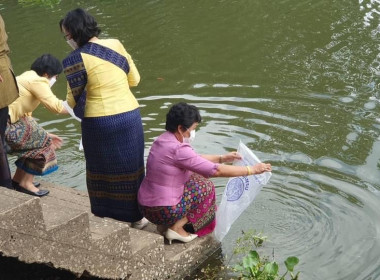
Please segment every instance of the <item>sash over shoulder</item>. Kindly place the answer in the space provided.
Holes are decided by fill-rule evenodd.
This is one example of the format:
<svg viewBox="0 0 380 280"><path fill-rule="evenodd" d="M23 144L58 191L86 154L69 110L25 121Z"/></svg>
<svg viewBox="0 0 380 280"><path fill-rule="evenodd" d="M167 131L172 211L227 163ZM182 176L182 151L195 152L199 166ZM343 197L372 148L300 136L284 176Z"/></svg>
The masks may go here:
<svg viewBox="0 0 380 280"><path fill-rule="evenodd" d="M87 74L82 57L81 53L89 54L102 59L111 63L119 67L127 74L129 73L129 65L127 60L124 56L109 48L98 44L89 42L86 45L71 52L69 56L63 60L64 72L66 76L76 104L73 109L76 116L81 119L84 117L87 90L86 92Z"/></svg>

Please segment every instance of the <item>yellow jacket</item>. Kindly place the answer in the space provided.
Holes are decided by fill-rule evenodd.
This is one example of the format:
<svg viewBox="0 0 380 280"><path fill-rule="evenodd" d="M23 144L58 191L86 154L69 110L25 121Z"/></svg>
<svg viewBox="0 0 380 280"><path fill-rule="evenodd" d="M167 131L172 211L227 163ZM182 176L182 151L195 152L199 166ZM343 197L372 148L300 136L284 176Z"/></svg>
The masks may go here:
<svg viewBox="0 0 380 280"><path fill-rule="evenodd" d="M31 70L25 72L16 78L20 92L20 97L13 102L13 103L9 105L9 115L12 124L19 120L23 116L31 116L33 111L42 103L48 110L54 113L60 113L63 108L63 101L57 98L51 90L48 79L44 77L39 76L35 71Z"/></svg>
<svg viewBox="0 0 380 280"><path fill-rule="evenodd" d="M119 40L115 39L98 39L95 43L109 48L126 57L130 68L128 75L121 69L113 64L91 55L84 53L81 54L87 74L87 83L86 87L87 93L85 112L85 117L96 117L113 115L126 112L131 111L139 107L138 103L130 88L138 85L140 78L139 73L131 57L127 52ZM68 85L67 103L73 108L76 104L73 95Z"/></svg>

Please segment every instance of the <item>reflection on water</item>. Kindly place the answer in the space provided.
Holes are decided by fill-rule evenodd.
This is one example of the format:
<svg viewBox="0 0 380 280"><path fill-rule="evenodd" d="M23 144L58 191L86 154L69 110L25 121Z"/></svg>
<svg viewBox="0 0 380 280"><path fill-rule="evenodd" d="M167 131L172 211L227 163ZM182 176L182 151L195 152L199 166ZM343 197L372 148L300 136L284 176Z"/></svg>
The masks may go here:
<svg viewBox="0 0 380 280"><path fill-rule="evenodd" d="M34 58L44 52L50 52L62 59L70 50L58 31L58 21L68 10L78 5L89 8L97 18L104 32L103 36L120 38L133 57L142 75L141 84L133 90L141 105L145 133L146 157L153 140L163 131L166 112L174 102L187 101L199 107L203 117L194 146L198 152L218 154L236 149L240 139L257 154L260 159L271 162L274 170L271 180L232 228L223 243L223 253L229 255L234 241L242 230L255 229L270 237L263 250L270 257L273 251L278 262L293 254L300 258L301 279L316 280L322 279L341 280L380 279L380 228L378 207L380 200L380 102L379 88L380 60L378 52L380 20L380 2L375 0L359 0L359 3L335 0L305 1L284 0L276 1L197 1L196 5L183 1L94 1L90 4L84 1L62 1L54 6L20 5L13 1L7 0L0 3L0 12L4 17L9 33L13 64L18 74L27 69ZM83 154L78 148L81 133L79 123L67 117L54 116L41 107L34 114L46 129L62 136L66 144L58 152L60 171L43 179L85 191L85 166ZM59 97L65 97L65 81L61 77L53 88ZM214 179L219 200L227 182L226 178ZM35 15L44 15L38 21Z"/></svg>

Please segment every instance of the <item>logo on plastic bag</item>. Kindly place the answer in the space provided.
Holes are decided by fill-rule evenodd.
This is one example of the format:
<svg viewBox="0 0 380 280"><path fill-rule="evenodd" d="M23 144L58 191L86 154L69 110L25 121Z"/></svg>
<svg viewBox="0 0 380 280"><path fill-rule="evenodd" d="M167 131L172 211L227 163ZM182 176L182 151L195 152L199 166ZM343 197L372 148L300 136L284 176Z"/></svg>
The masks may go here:
<svg viewBox="0 0 380 280"><path fill-rule="evenodd" d="M237 178L230 179L226 186L226 191L227 201L235 201L239 199L242 195L244 191L244 190L249 182L249 181L243 179L247 179L244 177L235 177Z"/></svg>

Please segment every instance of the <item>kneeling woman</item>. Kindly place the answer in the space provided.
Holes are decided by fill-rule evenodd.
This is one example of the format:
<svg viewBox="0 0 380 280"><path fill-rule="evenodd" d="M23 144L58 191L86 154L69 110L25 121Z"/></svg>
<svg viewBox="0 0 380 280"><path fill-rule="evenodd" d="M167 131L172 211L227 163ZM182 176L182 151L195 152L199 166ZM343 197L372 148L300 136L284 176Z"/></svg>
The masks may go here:
<svg viewBox="0 0 380 280"><path fill-rule="evenodd" d="M235 151L224 155L200 155L195 152L190 144L195 135L195 129L201 121L199 110L194 106L182 102L172 106L166 117L166 131L155 140L152 146L147 160L146 175L139 189L138 198L141 210L147 219L158 226L158 230L162 232L171 244L172 240L187 242L191 241L197 237L211 233L215 227L215 214L216 210L215 199L215 186L207 177L228 177L243 176L271 171L271 164L262 163L252 166L236 166L219 164L226 162L230 162L241 158ZM189 228L196 234L192 234L185 230Z"/></svg>
<svg viewBox="0 0 380 280"><path fill-rule="evenodd" d="M19 89L20 95L9 107L9 118L5 135L5 139L9 150L8 152L17 156L16 164L17 168L12 181L13 188L21 192L36 196L43 196L48 194L49 190L38 190L39 183L33 183L34 174L42 176L57 170L57 163L55 149L60 148L62 144L62 139L56 135L47 132L39 125L32 116L32 112L42 103L48 110L54 113L67 114L67 110L63 107L63 101L57 98L51 90L51 86L55 83L57 76L61 73L63 69L59 60L50 54L45 54L35 60L31 66L31 70L25 72L16 78Z"/></svg>

